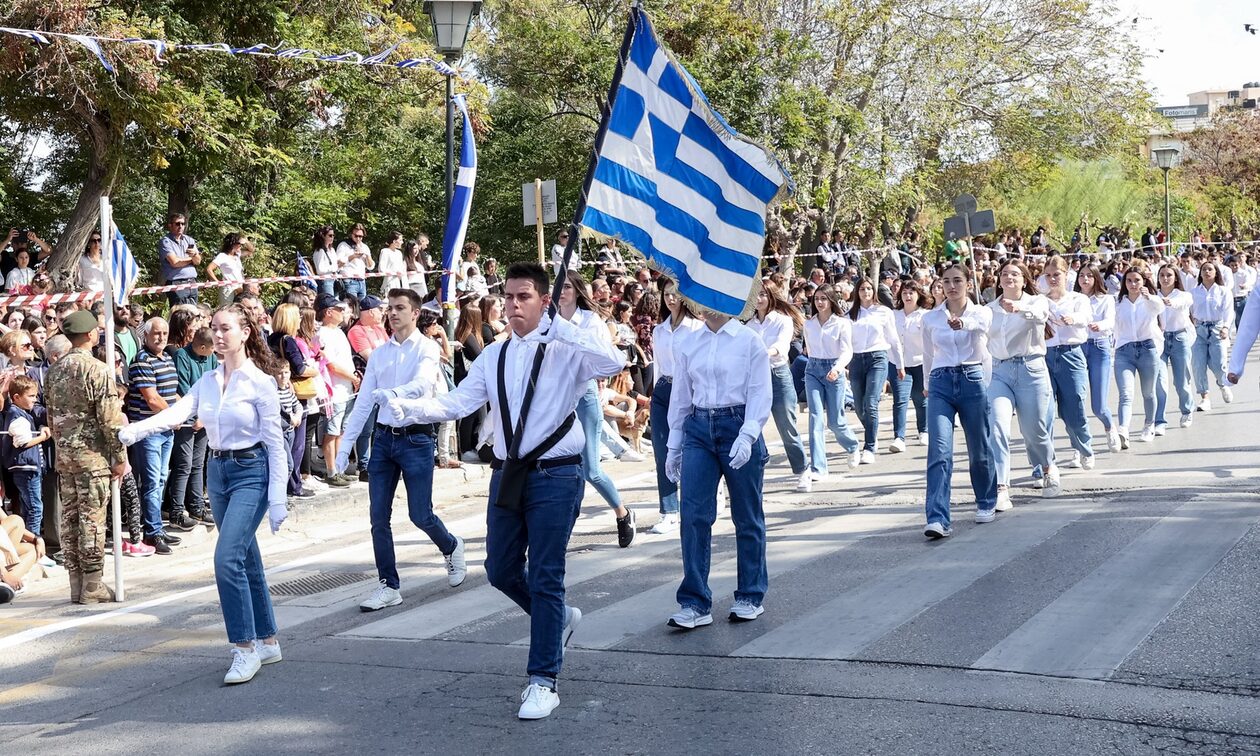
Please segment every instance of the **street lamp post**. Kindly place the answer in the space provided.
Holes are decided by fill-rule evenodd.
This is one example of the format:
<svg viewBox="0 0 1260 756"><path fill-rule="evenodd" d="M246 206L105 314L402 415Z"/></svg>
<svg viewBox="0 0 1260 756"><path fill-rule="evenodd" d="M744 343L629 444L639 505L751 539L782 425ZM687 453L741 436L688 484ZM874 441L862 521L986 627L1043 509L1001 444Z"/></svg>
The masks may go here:
<svg viewBox="0 0 1260 756"><path fill-rule="evenodd" d="M480 13L482 0L429 0L423 4L423 10L431 19L436 50L443 55L448 64L452 64L461 57L473 19ZM446 224L450 222L449 211L454 185L454 124L453 81L454 71L446 73L446 151L445 174L445 207L448 213ZM452 306L453 302L443 302L445 316L444 323L448 338L453 338L456 322L456 312Z"/></svg>
<svg viewBox="0 0 1260 756"><path fill-rule="evenodd" d="M1164 215L1165 242L1167 246L1165 252L1172 251L1170 194L1169 185L1169 171L1177 164L1180 153L1176 148L1167 147L1153 150L1153 156L1157 165L1163 173L1165 202Z"/></svg>

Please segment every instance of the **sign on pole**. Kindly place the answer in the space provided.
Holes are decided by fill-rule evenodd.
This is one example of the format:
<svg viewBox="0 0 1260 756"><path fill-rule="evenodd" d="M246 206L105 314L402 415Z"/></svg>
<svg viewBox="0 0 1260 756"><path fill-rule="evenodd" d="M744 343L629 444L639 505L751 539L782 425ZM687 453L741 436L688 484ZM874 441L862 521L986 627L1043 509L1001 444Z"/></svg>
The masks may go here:
<svg viewBox="0 0 1260 756"><path fill-rule="evenodd" d="M556 198L556 185L555 180L541 181L541 189L542 223L556 223L558 220ZM530 182L522 185L522 190L524 213L523 225L529 226L537 224L538 211L536 207L539 203L535 189L535 182Z"/></svg>

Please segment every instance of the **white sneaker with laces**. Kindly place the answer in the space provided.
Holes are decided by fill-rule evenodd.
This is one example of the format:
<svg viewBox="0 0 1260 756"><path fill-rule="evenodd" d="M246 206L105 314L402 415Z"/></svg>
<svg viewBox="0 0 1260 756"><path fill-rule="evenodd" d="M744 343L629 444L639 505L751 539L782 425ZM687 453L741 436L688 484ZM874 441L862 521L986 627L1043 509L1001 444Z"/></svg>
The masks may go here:
<svg viewBox="0 0 1260 756"><path fill-rule="evenodd" d="M1221 392L1223 400L1226 404L1231 404L1233 400L1232 389L1228 386L1221 386Z"/></svg>
<svg viewBox="0 0 1260 756"><path fill-rule="evenodd" d="M875 464L875 455L873 451L869 450L862 450L860 453L860 464Z"/></svg>
<svg viewBox="0 0 1260 756"><path fill-rule="evenodd" d="M918 436L918 441L921 446L927 446L929 443L929 437L927 433L919 433Z"/></svg>
<svg viewBox="0 0 1260 756"><path fill-rule="evenodd" d="M581 610L575 607L566 607L566 622L563 629L562 636L562 659L564 654L564 650L567 646L573 635L583 616Z"/></svg>
<svg viewBox="0 0 1260 756"><path fill-rule="evenodd" d="M1166 434L1167 423L1157 423L1154 427L1153 432L1156 437L1167 435Z"/></svg>
<svg viewBox="0 0 1260 756"><path fill-rule="evenodd" d="M1059 472L1054 470L1045 475L1042 493L1043 498L1053 498L1059 496L1062 490Z"/></svg>
<svg viewBox="0 0 1260 756"><path fill-rule="evenodd" d="M367 612L376 611L389 607L396 606L402 602L401 593L396 589L390 588L382 578L377 588L369 597L360 604L361 611Z"/></svg>
<svg viewBox="0 0 1260 756"><path fill-rule="evenodd" d="M1139 437L1139 441L1146 443L1152 442L1156 435L1154 426L1145 426Z"/></svg>
<svg viewBox="0 0 1260 756"><path fill-rule="evenodd" d="M1190 414L1185 414L1181 416L1180 423L1180 428L1188 428L1192 426L1193 420L1193 416Z"/></svg>
<svg viewBox="0 0 1260 756"><path fill-rule="evenodd" d="M1198 407L1199 410L1204 412L1211 411L1212 407L1210 398L1208 394L1205 393L1200 395L1200 401Z"/></svg>
<svg viewBox="0 0 1260 756"><path fill-rule="evenodd" d="M992 509L984 510L977 508L975 515L975 523L982 524L995 521L996 509Z"/></svg>
<svg viewBox="0 0 1260 756"><path fill-rule="evenodd" d="M1070 461L1067 463L1066 467L1076 469L1082 466L1081 460L1081 456L1079 451L1073 451L1073 455Z"/></svg>
<svg viewBox="0 0 1260 756"><path fill-rule="evenodd" d="M897 453L904 452L906 448L905 440L900 438L895 438L893 442L890 444L889 449L890 453Z"/></svg>
<svg viewBox="0 0 1260 756"><path fill-rule="evenodd" d="M248 649L233 646L232 651L233 657L231 666L224 679L224 683L229 685L250 682L261 667L261 663L259 656L252 648Z"/></svg>
<svg viewBox="0 0 1260 756"><path fill-rule="evenodd" d="M1044 475L1043 477L1033 478L1031 485L1033 489L1044 489L1045 485L1045 480Z"/></svg>
<svg viewBox="0 0 1260 756"><path fill-rule="evenodd" d="M450 587L457 587L466 579L467 569L465 553L465 541L456 535L457 546L452 553L444 556L445 566L448 573L448 583Z"/></svg>
<svg viewBox="0 0 1260 756"><path fill-rule="evenodd" d="M680 523L680 516L678 512L662 514L658 521L648 532L652 534L672 534L678 531Z"/></svg>
<svg viewBox="0 0 1260 756"><path fill-rule="evenodd" d="M558 694L551 688L535 683L530 683L521 695L521 705L518 711L518 718L524 720L536 720L546 718L559 704Z"/></svg>
<svg viewBox="0 0 1260 756"><path fill-rule="evenodd" d="M924 530L925 537L934 540L950 537L952 531L938 522L932 522L927 524Z"/></svg>
<svg viewBox="0 0 1260 756"><path fill-rule="evenodd" d="M847 462L850 470L856 470L862 462L860 450L856 450L850 453L849 453Z"/></svg>
<svg viewBox="0 0 1260 756"><path fill-rule="evenodd" d="M257 654L262 665L273 664L282 661L282 653L279 643L269 644L256 640L254 646L255 653Z"/></svg>
<svg viewBox="0 0 1260 756"><path fill-rule="evenodd" d="M1108 445L1109 451L1114 452L1120 451L1121 447L1120 437L1118 433L1114 430L1108 433ZM1184 418L1183 420L1183 428L1184 426Z"/></svg>
<svg viewBox="0 0 1260 756"><path fill-rule="evenodd" d="M712 615L708 613L702 613L692 607L682 607L680 611L671 616L667 622L667 626L689 630L712 624Z"/></svg>
<svg viewBox="0 0 1260 756"><path fill-rule="evenodd" d="M997 494L997 500L995 510L999 512L1007 511L1013 508L1013 504L1008 489L1000 489Z"/></svg>
<svg viewBox="0 0 1260 756"><path fill-rule="evenodd" d="M800 475L796 489L799 492L811 492L813 480L811 472L807 470Z"/></svg>
<svg viewBox="0 0 1260 756"><path fill-rule="evenodd" d="M645 456L642 454L632 449L628 449L617 458L623 462L641 462L645 460Z"/></svg>
<svg viewBox="0 0 1260 756"><path fill-rule="evenodd" d="M1117 431L1121 450L1128 450L1130 447L1130 440L1128 430L1127 428L1123 428Z"/></svg>
<svg viewBox="0 0 1260 756"><path fill-rule="evenodd" d="M753 621L765 611L761 605L755 605L748 601L744 600L736 600L730 609L729 618L730 622L744 622Z"/></svg>
<svg viewBox="0 0 1260 756"><path fill-rule="evenodd" d="M1095 455L1092 454L1082 458L1082 468L1085 470L1091 470L1095 468L1096 460Z"/></svg>

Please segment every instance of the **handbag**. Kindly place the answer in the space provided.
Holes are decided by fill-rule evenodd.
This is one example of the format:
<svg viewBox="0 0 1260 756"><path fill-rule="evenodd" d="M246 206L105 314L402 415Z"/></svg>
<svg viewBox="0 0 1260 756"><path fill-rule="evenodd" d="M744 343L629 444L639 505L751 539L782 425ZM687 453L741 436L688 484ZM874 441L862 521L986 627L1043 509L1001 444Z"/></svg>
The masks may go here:
<svg viewBox="0 0 1260 756"><path fill-rule="evenodd" d="M313 399L317 396L316 380L316 376L307 376L305 377L293 378L291 382L294 393L297 399L304 402Z"/></svg>

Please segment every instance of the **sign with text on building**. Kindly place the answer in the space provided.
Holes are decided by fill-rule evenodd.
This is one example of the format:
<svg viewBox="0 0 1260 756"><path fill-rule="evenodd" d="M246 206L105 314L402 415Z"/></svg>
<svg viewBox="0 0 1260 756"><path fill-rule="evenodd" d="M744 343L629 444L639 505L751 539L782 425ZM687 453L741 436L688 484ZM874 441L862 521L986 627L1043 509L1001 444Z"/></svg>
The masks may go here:
<svg viewBox="0 0 1260 756"><path fill-rule="evenodd" d="M1168 106L1155 108L1156 113L1166 118L1199 118L1207 116L1209 109L1208 105L1185 105L1183 106Z"/></svg>

